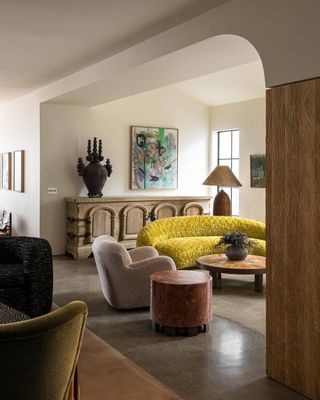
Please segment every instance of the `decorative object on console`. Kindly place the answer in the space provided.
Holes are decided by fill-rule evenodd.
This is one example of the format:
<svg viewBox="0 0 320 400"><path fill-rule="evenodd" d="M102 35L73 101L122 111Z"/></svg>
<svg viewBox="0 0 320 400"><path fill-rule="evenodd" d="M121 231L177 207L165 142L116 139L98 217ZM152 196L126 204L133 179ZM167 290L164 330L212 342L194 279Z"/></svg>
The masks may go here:
<svg viewBox="0 0 320 400"><path fill-rule="evenodd" d="M152 273L159 271L175 270L176 268L173 260L166 256L159 256L157 250L150 246L142 247L128 251L124 246L116 241L113 237L106 235L102 235L95 239L92 248L100 280L102 290L105 298L110 305L118 309L128 309L142 307L146 307L150 305L150 285L149 278Z"/></svg>
<svg viewBox="0 0 320 400"><path fill-rule="evenodd" d="M178 185L177 171L178 169L178 129L173 128L147 127L131 126L131 189L177 189Z"/></svg>
<svg viewBox="0 0 320 400"><path fill-rule="evenodd" d="M242 186L239 181L228 166L217 166L210 174L203 183L203 185L215 186L222 187L238 187ZM214 199L213 210L213 215L222 216L231 216L231 204L230 199L228 195L225 191L221 189Z"/></svg>
<svg viewBox="0 0 320 400"><path fill-rule="evenodd" d="M24 164L25 154L24 150L20 150L18 151L14 151L13 154L13 190L19 192L24 192Z"/></svg>
<svg viewBox="0 0 320 400"><path fill-rule="evenodd" d="M9 151L8 153L3 153L2 156L2 188L7 190L11 190L12 185L11 178L12 177L11 172L12 159L12 155Z"/></svg>
<svg viewBox="0 0 320 400"><path fill-rule="evenodd" d="M250 186L254 188L266 188L266 156L264 155L250 155Z"/></svg>
<svg viewBox="0 0 320 400"><path fill-rule="evenodd" d="M219 242L214 246L217 247L223 244L226 245L230 245L224 250L225 254L229 260L235 261L239 261L243 260L247 257L248 253L248 248L251 248L251 244L247 234L235 231L227 234L221 237Z"/></svg>
<svg viewBox="0 0 320 400"><path fill-rule="evenodd" d="M103 141L99 140L99 145L97 145L97 139L98 138L94 137L93 144L93 148L91 148L91 140L88 140L87 150L88 156L87 154L86 160L90 163L87 165L84 164L82 158L79 158L78 161L77 168L79 176L82 176L85 184L88 190L88 197L102 197L102 190L106 182L107 178L111 176L112 170L112 166L110 162L110 159L106 159L105 165L101 165L100 163L104 158L102 155L102 142Z"/></svg>

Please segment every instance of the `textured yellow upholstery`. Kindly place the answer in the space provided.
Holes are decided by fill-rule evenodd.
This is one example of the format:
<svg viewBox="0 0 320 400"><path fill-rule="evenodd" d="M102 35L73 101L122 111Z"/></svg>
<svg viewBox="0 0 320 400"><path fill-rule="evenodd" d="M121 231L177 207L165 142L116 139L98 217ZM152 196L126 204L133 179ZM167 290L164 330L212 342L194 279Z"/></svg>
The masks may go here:
<svg viewBox="0 0 320 400"><path fill-rule="evenodd" d="M163 219L150 223L141 230L138 236L137 243L138 247L147 245L155 247L161 255L166 255L174 259L177 269L196 267L196 259L203 255L223 252L224 248L220 246L214 249L214 245L218 243L220 237L228 232L239 231L247 234L251 240L252 246L250 253L252 254L265 256L265 223L247 219L231 217L207 216L187 216L183 217L175 217Z"/></svg>

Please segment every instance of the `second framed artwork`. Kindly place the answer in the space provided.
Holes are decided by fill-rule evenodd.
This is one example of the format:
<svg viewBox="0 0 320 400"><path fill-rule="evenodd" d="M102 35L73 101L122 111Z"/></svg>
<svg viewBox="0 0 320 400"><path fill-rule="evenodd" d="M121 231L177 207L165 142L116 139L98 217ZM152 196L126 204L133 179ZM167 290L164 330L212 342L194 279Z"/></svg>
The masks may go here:
<svg viewBox="0 0 320 400"><path fill-rule="evenodd" d="M178 185L178 129L172 128L153 127L131 126L131 168L130 189L177 189Z"/></svg>
<svg viewBox="0 0 320 400"><path fill-rule="evenodd" d="M15 191L20 192L24 192L24 150L20 150L18 151L14 151L13 154L13 182L12 189Z"/></svg>

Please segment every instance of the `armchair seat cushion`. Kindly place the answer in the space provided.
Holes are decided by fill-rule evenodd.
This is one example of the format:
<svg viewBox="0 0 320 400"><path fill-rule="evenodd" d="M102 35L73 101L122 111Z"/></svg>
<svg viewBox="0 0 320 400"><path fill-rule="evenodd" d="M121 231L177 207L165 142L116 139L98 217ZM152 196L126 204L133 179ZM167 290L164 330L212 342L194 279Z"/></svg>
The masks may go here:
<svg viewBox="0 0 320 400"><path fill-rule="evenodd" d="M23 264L13 264L9 263L11 264L1 264L0 271L0 288L7 288L22 287L25 285L25 281L23 269Z"/></svg>

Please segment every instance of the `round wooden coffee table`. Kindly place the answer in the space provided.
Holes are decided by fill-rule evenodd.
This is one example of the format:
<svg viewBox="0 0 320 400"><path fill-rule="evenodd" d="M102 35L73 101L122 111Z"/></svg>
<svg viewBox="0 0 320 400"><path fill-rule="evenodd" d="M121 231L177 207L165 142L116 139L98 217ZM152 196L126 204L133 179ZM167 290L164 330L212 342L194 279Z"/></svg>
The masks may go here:
<svg viewBox="0 0 320 400"><path fill-rule="evenodd" d="M198 264L199 268L209 271L213 279L213 287L216 289L221 287L220 281L219 277L221 273L236 274L255 274L255 292L261 292L263 288L262 284L263 282L263 275L266 271L266 258L261 256L248 255L245 260L241 261L229 261L224 254L213 254L211 255L203 256L197 259Z"/></svg>
<svg viewBox="0 0 320 400"><path fill-rule="evenodd" d="M187 271L176 270L172 271L163 271L154 273L150 276L151 284L150 318L152 322L152 326L154 330L163 330L167 335L185 334L192 336L208 330L208 324L212 317L212 279L209 273L202 271Z"/></svg>

